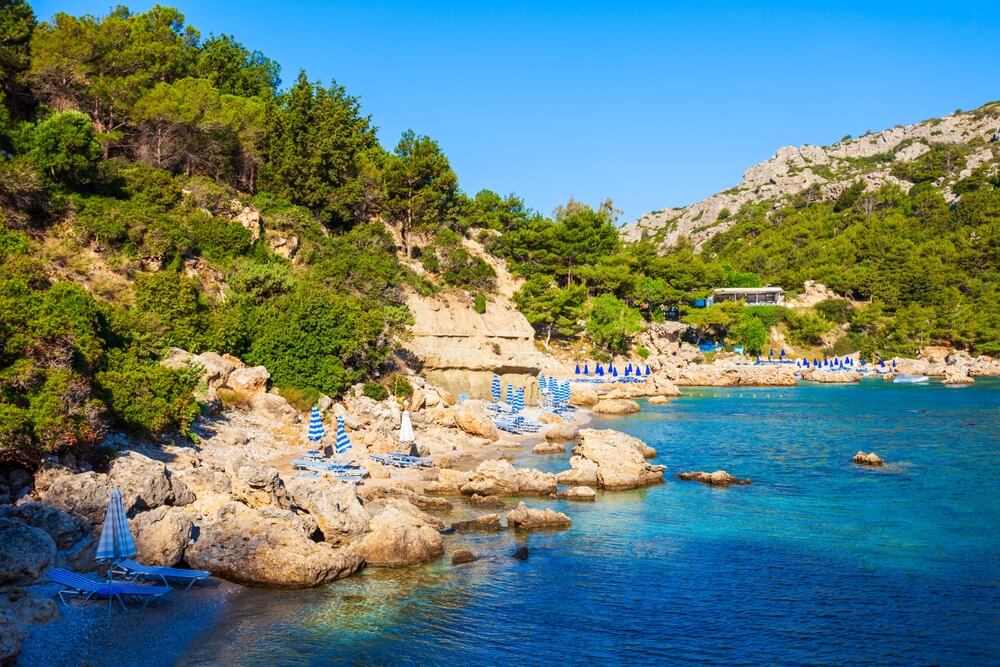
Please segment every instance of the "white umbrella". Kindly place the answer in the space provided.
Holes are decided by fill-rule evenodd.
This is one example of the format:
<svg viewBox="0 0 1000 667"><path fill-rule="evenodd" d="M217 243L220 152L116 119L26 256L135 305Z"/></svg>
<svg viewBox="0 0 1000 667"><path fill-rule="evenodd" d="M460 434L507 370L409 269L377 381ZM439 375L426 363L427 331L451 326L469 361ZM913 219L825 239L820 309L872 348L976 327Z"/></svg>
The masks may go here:
<svg viewBox="0 0 1000 667"><path fill-rule="evenodd" d="M415 436L410 417L409 412L404 410L402 414L399 438L402 443L415 442Z"/></svg>

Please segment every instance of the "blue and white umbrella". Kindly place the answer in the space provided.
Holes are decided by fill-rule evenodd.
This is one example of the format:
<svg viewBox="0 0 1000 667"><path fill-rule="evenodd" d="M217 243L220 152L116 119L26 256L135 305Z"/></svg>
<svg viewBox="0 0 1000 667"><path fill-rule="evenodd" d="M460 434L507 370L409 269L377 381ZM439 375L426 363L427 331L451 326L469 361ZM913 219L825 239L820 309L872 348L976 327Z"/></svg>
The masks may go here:
<svg viewBox="0 0 1000 667"><path fill-rule="evenodd" d="M539 388L542 389L546 389L547 387L547 379L545 375L540 373L538 378Z"/></svg>
<svg viewBox="0 0 1000 667"><path fill-rule="evenodd" d="M101 532L95 559L99 562L114 564L134 556L137 552L133 536L131 532L123 505L121 493L118 488L113 488L110 492L109 502Z"/></svg>
<svg viewBox="0 0 1000 667"><path fill-rule="evenodd" d="M521 412L525 406L525 393L523 388L518 388L514 392L511 403L512 410L515 414Z"/></svg>
<svg viewBox="0 0 1000 667"><path fill-rule="evenodd" d="M341 415L337 415L337 431L335 449L336 453L339 455L347 453L351 448L351 443L346 433L344 421L344 417Z"/></svg>
<svg viewBox="0 0 1000 667"><path fill-rule="evenodd" d="M326 433L323 424L321 413L317 405L311 408L307 437L309 441L317 443L324 438Z"/></svg>
<svg viewBox="0 0 1000 667"><path fill-rule="evenodd" d="M562 386L561 390L562 398L562 405L568 405L570 401L571 395L571 386L568 380Z"/></svg>
<svg viewBox="0 0 1000 667"><path fill-rule="evenodd" d="M494 374L492 379L491 386L491 395L494 402L499 402L501 398L501 381L499 375Z"/></svg>

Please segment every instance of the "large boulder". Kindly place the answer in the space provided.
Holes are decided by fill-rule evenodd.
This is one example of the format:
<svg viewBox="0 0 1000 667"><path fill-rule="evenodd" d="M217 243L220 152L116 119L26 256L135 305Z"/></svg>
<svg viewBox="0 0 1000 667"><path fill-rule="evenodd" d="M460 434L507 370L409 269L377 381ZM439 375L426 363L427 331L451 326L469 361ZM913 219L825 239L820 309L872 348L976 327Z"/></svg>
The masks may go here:
<svg viewBox="0 0 1000 667"><path fill-rule="evenodd" d="M291 512L256 510L236 501L221 506L215 516L198 526L198 536L186 550L185 559L191 567L208 570L221 577L245 584L292 588L301 588L317 586L352 574L363 566L363 558L354 552L310 540Z"/></svg>
<svg viewBox="0 0 1000 667"><path fill-rule="evenodd" d="M495 532L503 529L503 525L501 521L501 515L497 513L492 513L478 516L472 519L457 522L452 525L454 529L461 532L472 531Z"/></svg>
<svg viewBox="0 0 1000 667"><path fill-rule="evenodd" d="M575 423L569 422L551 424L547 427L544 434L547 441L564 441L575 440L578 436L579 430Z"/></svg>
<svg viewBox="0 0 1000 667"><path fill-rule="evenodd" d="M80 522L68 513L48 504L36 502L25 502L15 507L11 507L11 516L5 517L18 519L24 523L44 531L50 536L56 545L57 549L68 549L85 537L85 531Z"/></svg>
<svg viewBox="0 0 1000 667"><path fill-rule="evenodd" d="M441 535L437 529L425 523L413 513L391 504L371 518L370 531L355 547L369 565L385 567L398 567L424 563L439 557L443 554L443 545Z"/></svg>
<svg viewBox="0 0 1000 667"><path fill-rule="evenodd" d="M486 460L480 464L467 483L461 485L461 492L465 495L477 494L482 496L495 495L499 496L548 495L555 492L557 485L555 475L532 469L518 469L513 467L510 462L503 460Z"/></svg>
<svg viewBox="0 0 1000 667"><path fill-rule="evenodd" d="M434 493L453 495L462 495L461 487L469 482L473 473L447 468L443 468L438 471L437 479L429 483L425 488L426 491Z"/></svg>
<svg viewBox="0 0 1000 667"><path fill-rule="evenodd" d="M750 485L752 480L739 478L729 474L723 470L718 470L710 473L701 471L683 472L676 475L677 479L684 481L696 481L714 486Z"/></svg>
<svg viewBox="0 0 1000 667"><path fill-rule="evenodd" d="M0 665L12 665L21 651L22 635L19 625L4 615L0 615Z"/></svg>
<svg viewBox="0 0 1000 667"><path fill-rule="evenodd" d="M130 522L137 549L137 559L145 564L172 567L181 562L192 534L193 525L191 520L184 510L176 507L161 506L150 511L140 513Z"/></svg>
<svg viewBox="0 0 1000 667"><path fill-rule="evenodd" d="M260 416L269 420L283 422L294 422L298 420L298 412L281 396L277 394L268 392L254 394L250 399L249 404L251 409Z"/></svg>
<svg viewBox="0 0 1000 667"><path fill-rule="evenodd" d="M948 385L961 385L972 384L976 381L970 375L968 370L965 366L955 365L950 365L945 368L944 375L942 382Z"/></svg>
<svg viewBox="0 0 1000 667"><path fill-rule="evenodd" d="M39 494L41 501L63 510L92 524L102 524L108 503L110 488L107 475L91 472L69 475L59 475Z"/></svg>
<svg viewBox="0 0 1000 667"><path fill-rule="evenodd" d="M565 514L549 509L528 508L522 501L516 508L507 514L508 527L514 529L530 530L544 528L565 528L571 525L571 519Z"/></svg>
<svg viewBox="0 0 1000 667"><path fill-rule="evenodd" d="M195 467L185 468L173 472L171 476L171 483L182 482L187 490L197 498L212 494L228 495L232 487L231 479L221 468L211 464L203 464Z"/></svg>
<svg viewBox="0 0 1000 667"><path fill-rule="evenodd" d="M231 488L230 493L234 499L239 500L252 508L271 507L286 507L286 493L283 482L276 469L251 462L245 459L238 459L230 464L228 471L231 482Z"/></svg>
<svg viewBox="0 0 1000 667"><path fill-rule="evenodd" d="M9 584L32 583L42 576L53 564L56 553L56 545L50 535L43 530L12 519L0 519L0 585Z"/></svg>
<svg viewBox="0 0 1000 667"><path fill-rule="evenodd" d="M269 373L264 366L256 366L235 369L229 375L225 385L232 389L247 395L257 394L266 390L267 384L270 377Z"/></svg>
<svg viewBox="0 0 1000 667"><path fill-rule="evenodd" d="M334 546L344 546L364 534L368 529L369 517L359 500L353 485L323 478L292 478L287 485L287 492L293 505L306 511L314 518L326 542Z"/></svg>
<svg viewBox="0 0 1000 667"><path fill-rule="evenodd" d="M211 389L216 389L225 385L230 375L236 368L235 364L217 353L209 351L198 355L193 358L193 362L202 367L202 379Z"/></svg>
<svg viewBox="0 0 1000 667"><path fill-rule="evenodd" d="M493 441L499 439L499 432L483 405L480 401L469 400L464 402L455 409L455 422L458 427L467 433Z"/></svg>
<svg viewBox="0 0 1000 667"><path fill-rule="evenodd" d="M636 413L640 411L640 407L638 403L633 400L627 399L617 399L611 398L601 400L593 406L593 412L601 414L614 414L616 415Z"/></svg>
<svg viewBox="0 0 1000 667"><path fill-rule="evenodd" d="M619 490L636 488L662 482L664 466L647 464L645 459L655 456L655 451L640 440L614 430L583 429L580 433L582 442L574 448L570 462L571 470L559 474L558 482L562 484L597 486L604 489Z"/></svg>
<svg viewBox="0 0 1000 667"><path fill-rule="evenodd" d="M156 508L162 505L171 504L174 498L174 489L169 478L164 464L134 451L130 451L126 454L115 458L110 464L108 472L108 485L120 489L124 506L127 513L139 512Z"/></svg>
<svg viewBox="0 0 1000 667"><path fill-rule="evenodd" d="M885 465L883 459L873 452L867 453L858 450L853 459L855 464L876 467Z"/></svg>
<svg viewBox="0 0 1000 667"><path fill-rule="evenodd" d="M599 402L600 398L595 388L585 384L571 383L570 404L581 407L590 407L595 405Z"/></svg>

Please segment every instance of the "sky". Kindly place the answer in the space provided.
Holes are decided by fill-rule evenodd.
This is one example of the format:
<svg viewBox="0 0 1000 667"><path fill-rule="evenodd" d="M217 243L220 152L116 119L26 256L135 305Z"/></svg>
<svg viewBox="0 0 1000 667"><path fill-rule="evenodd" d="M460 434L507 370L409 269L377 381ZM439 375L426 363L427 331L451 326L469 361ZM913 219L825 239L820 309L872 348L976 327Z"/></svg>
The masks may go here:
<svg viewBox="0 0 1000 667"><path fill-rule="evenodd" d="M304 68L311 80L344 84L372 117L382 144L391 149L408 127L438 140L470 196L482 188L521 195L529 206L546 214L571 198L596 205L610 197L626 223L651 210L689 204L740 182L743 171L789 144L831 144L842 137L914 122L1000 99L1000 19L995 2L937 2L769 3L708 2L656 3L479 1L466 3L365 1L357 2L230 0L161 0L180 9L203 36L227 33L280 63L286 85ZM34 0L35 13L44 21L57 12L103 15L116 3L105 0ZM125 3L134 11L147 10L154 2Z"/></svg>

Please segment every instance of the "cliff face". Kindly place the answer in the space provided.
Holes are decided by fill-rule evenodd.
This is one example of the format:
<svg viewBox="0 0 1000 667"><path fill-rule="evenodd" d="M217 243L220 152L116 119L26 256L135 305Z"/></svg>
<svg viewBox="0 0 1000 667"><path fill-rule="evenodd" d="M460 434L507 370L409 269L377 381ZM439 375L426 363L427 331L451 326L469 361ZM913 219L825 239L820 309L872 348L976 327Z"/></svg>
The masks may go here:
<svg viewBox="0 0 1000 667"><path fill-rule="evenodd" d="M915 160L928 151L933 144L960 144L969 148L965 167L957 178L965 178L978 166L995 158L1000 141L1000 102L993 102L974 111L958 113L839 142L830 146L787 146L779 149L773 157L748 169L739 185L689 206L652 212L621 228L621 235L625 241L637 241L645 237L655 240L665 249L686 237L698 247L711 237L726 230L733 224L723 212L736 213L742 206L772 200L776 202L814 186L818 187L818 197L823 200L835 199L847 186L860 179L871 190L891 181L907 189L911 185L894 177L891 172L895 163Z"/></svg>

